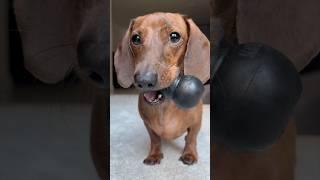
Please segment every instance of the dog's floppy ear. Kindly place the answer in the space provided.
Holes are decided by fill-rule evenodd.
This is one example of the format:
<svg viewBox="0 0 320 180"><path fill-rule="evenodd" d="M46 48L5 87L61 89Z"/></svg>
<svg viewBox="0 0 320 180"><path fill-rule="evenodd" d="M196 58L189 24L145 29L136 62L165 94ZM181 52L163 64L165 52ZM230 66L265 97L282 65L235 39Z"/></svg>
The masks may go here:
<svg viewBox="0 0 320 180"><path fill-rule="evenodd" d="M134 65L130 48L130 34L132 26L135 20L131 20L129 27L124 36L116 51L114 59L114 64L117 75L117 79L119 84L123 87L126 88L130 87L133 82L134 69Z"/></svg>
<svg viewBox="0 0 320 180"><path fill-rule="evenodd" d="M189 32L189 37L184 62L184 74L187 75L192 75L198 78L204 83L208 81L210 77L210 43L206 36L205 36L193 21L193 20L185 18L185 20L188 26Z"/></svg>

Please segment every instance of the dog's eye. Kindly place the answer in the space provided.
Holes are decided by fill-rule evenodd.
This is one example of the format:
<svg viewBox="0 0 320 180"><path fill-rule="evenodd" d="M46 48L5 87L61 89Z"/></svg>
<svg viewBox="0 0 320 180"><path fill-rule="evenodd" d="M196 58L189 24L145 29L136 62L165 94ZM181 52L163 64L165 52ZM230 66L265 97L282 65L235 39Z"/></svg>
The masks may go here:
<svg viewBox="0 0 320 180"><path fill-rule="evenodd" d="M142 44L141 43L141 37L137 34L136 34L132 36L131 39L132 43L136 45Z"/></svg>
<svg viewBox="0 0 320 180"><path fill-rule="evenodd" d="M175 32L171 32L173 33L170 33L170 40L172 43L176 43L180 40L180 36L181 37L179 33Z"/></svg>

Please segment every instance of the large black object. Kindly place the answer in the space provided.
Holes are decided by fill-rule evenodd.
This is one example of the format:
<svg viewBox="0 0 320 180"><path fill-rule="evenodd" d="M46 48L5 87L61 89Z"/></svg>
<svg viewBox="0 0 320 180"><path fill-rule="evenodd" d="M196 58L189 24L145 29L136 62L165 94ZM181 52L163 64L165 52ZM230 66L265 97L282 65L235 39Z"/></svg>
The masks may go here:
<svg viewBox="0 0 320 180"><path fill-rule="evenodd" d="M259 150L270 146L281 136L288 123L289 116L292 112L300 96L302 90L302 86L299 74L289 59L284 55L278 51L266 45L255 43L250 43L232 46L222 46L211 53L213 54L211 84L212 82L213 104L213 127L214 143L222 143L235 150Z"/></svg>
<svg viewBox="0 0 320 180"><path fill-rule="evenodd" d="M190 108L194 106L198 103L201 98L204 91L204 87L201 81L197 78L193 76L189 75L179 75L174 81L171 85L171 86L163 90L163 94L167 97L171 98L179 107L184 108Z"/></svg>

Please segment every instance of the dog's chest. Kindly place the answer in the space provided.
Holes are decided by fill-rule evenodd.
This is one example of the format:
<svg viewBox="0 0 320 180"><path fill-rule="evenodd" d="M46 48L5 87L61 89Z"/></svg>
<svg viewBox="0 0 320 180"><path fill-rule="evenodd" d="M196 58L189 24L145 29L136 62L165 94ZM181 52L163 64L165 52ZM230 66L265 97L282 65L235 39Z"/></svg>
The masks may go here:
<svg viewBox="0 0 320 180"><path fill-rule="evenodd" d="M188 120L189 117L186 116L186 112L177 108L173 103L168 102L164 102L164 103L157 106L151 106L143 102L139 103L139 111L141 116L143 120L149 128L162 138L167 139L174 139L182 135L187 129L189 125Z"/></svg>
<svg viewBox="0 0 320 180"><path fill-rule="evenodd" d="M165 112L163 113L159 113L159 116L154 118L156 119L153 121L149 121L150 126L151 128L156 134L165 139L174 139L180 136L187 130L185 124L183 123L182 116L178 116L169 112Z"/></svg>

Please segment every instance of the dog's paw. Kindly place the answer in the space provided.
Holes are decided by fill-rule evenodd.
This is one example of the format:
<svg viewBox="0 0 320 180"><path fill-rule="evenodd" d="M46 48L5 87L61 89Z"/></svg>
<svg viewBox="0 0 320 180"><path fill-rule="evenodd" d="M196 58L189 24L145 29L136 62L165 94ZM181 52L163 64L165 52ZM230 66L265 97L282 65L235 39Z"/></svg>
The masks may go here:
<svg viewBox="0 0 320 180"><path fill-rule="evenodd" d="M189 165L195 164L197 161L197 157L195 155L188 153L187 154L183 154L180 158L179 160L183 162L184 164Z"/></svg>
<svg viewBox="0 0 320 180"><path fill-rule="evenodd" d="M144 159L143 163L147 165L153 165L160 164L162 157L163 159L163 155L162 153L160 154L156 154L148 156L146 159Z"/></svg>

